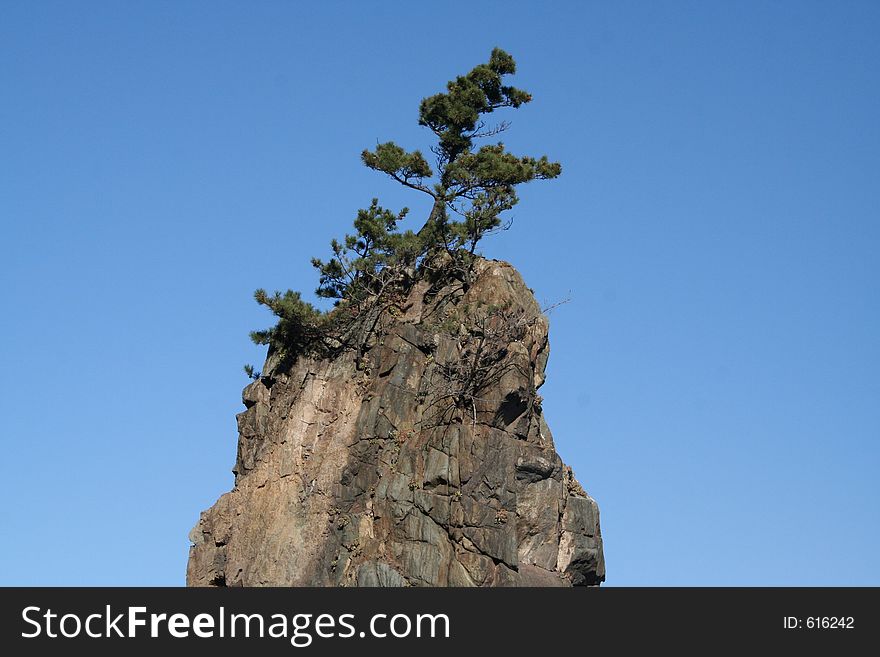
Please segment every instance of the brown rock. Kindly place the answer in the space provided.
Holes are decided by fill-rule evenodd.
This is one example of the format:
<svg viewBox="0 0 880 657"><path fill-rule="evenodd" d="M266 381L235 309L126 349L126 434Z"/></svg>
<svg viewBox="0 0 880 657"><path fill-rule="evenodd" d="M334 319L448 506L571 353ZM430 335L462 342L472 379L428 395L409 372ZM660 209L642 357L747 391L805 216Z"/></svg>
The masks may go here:
<svg viewBox="0 0 880 657"><path fill-rule="evenodd" d="M275 355L268 358L263 377L243 390L244 412L238 415L239 440L234 488L203 514L192 532L186 583L191 586L538 586L598 585L605 577L598 508L557 454L537 396L549 352L547 319L513 266L497 261L479 261L475 283L465 292L451 285L435 291L422 281L414 286L402 308L368 346L365 367L357 368L353 352L332 358L300 357L288 371L281 371Z"/></svg>

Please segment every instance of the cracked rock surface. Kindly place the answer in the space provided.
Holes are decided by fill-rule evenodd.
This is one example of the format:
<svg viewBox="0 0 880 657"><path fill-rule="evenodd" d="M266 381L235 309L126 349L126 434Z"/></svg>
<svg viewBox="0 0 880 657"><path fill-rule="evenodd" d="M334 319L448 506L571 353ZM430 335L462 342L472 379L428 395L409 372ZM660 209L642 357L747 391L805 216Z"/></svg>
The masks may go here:
<svg viewBox="0 0 880 657"><path fill-rule="evenodd" d="M598 508L556 452L538 395L549 353L547 319L515 269L505 262L480 260L475 279L467 291L417 282L359 359L350 351L333 358L300 357L284 372L270 353L263 376L242 391L246 410L237 416L239 435L234 488L203 513L192 531L186 584L194 586L591 586L605 580Z"/></svg>

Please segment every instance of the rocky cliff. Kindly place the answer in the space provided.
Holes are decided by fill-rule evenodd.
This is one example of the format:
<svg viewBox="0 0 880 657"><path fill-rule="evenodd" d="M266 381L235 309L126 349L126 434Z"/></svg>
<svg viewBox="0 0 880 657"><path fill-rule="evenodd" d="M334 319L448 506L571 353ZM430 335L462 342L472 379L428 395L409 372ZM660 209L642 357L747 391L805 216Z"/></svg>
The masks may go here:
<svg viewBox="0 0 880 657"><path fill-rule="evenodd" d="M285 366L271 353L261 377L243 390L244 412L238 415L239 438L234 488L203 513L192 533L186 584L193 586L542 586L597 585L605 578L598 508L556 453L538 394L549 352L547 319L515 269L500 261L480 261L470 288L413 283L404 303L390 311L361 355L348 351L334 357L302 356Z"/></svg>

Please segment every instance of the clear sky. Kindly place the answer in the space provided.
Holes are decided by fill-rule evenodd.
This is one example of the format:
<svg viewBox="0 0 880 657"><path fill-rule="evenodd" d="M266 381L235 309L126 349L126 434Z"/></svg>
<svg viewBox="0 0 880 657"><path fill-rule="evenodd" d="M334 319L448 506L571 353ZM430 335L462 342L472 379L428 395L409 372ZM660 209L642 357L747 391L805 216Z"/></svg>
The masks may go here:
<svg viewBox="0 0 880 657"><path fill-rule="evenodd" d="M553 312L545 409L560 453L601 506L609 585L880 585L880 120L880 4L873 2L506 2L0 2L0 291L0 399L2 443L0 585L183 585L190 527L231 484L244 362L262 363L263 350L250 344L247 331L268 326L271 317L250 298L255 287L314 290L310 256L322 256L374 195L389 207L410 206L415 229L426 209L421 199L359 164L360 150L388 139L423 150L432 142L416 121L418 102L502 46L520 65L513 83L534 93L535 102L505 116L514 123L504 140L512 151L561 160L563 176L523 187L511 231L485 241L484 253L513 262L542 301L572 300Z"/></svg>

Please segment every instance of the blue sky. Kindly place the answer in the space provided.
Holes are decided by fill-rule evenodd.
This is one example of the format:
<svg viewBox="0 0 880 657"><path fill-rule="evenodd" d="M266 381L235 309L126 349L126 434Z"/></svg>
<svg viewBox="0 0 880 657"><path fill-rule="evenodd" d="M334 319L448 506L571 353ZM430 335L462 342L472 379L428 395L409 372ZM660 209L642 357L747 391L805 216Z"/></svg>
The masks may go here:
<svg viewBox="0 0 880 657"><path fill-rule="evenodd" d="M202 510L231 487L243 363L263 361L246 334L271 322L250 296L256 287L313 290L317 280L308 260L349 228L356 211L376 195L388 207L410 206L415 228L424 202L359 164L360 150L389 139L423 150L432 142L416 121L418 101L503 46L518 60L516 84L534 93L535 102L506 116L513 124L504 141L513 152L548 155L564 164L559 180L523 187L512 230L485 242L484 254L514 262L541 301L573 300L553 312L545 409L560 452L601 506L609 585L880 585L880 402L880 122L880 4L869 2L577 2L507 2L420 3L166 2L4 3L0 6L0 241L2 454L2 585L180 585L184 580L188 532Z"/></svg>

